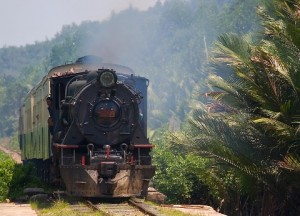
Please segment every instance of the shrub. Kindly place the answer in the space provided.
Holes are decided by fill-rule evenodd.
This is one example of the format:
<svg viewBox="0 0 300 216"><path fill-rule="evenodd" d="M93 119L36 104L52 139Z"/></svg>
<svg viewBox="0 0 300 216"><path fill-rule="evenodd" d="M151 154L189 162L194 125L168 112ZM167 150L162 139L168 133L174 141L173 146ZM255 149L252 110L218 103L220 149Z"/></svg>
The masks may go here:
<svg viewBox="0 0 300 216"><path fill-rule="evenodd" d="M8 198L13 200L19 196L22 195L24 188L29 187L41 187L44 185L39 178L35 176L35 169L33 165L29 163L25 165L18 164L5 153L0 152L0 161L1 159L0 168L0 202L4 201Z"/></svg>
<svg viewBox="0 0 300 216"><path fill-rule="evenodd" d="M8 196L9 193L10 183L12 179L15 165L15 162L7 155L1 152L0 153L0 161L1 159L0 168L0 202L5 200Z"/></svg>
<svg viewBox="0 0 300 216"><path fill-rule="evenodd" d="M41 181L35 174L35 170L34 165L30 163L25 165L19 164L15 164L14 169L13 175L10 182L9 187L10 188L8 196L12 200L22 195L24 188L31 187L43 187L43 183Z"/></svg>

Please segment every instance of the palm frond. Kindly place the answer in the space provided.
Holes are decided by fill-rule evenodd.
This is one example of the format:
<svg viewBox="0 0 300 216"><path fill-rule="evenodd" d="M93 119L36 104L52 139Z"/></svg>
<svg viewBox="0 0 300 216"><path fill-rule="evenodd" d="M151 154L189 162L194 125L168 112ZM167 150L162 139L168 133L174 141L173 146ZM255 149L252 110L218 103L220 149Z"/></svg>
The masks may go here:
<svg viewBox="0 0 300 216"><path fill-rule="evenodd" d="M280 80L284 79L291 87L294 91L295 87L292 79L289 72L289 68L284 64L279 56L277 48L274 43L273 43L269 41L263 40L262 41L259 47L255 48L254 54L251 58L251 60L257 64L261 65L262 69L266 70L267 74L269 77L280 76L279 78ZM273 80L275 80L274 77Z"/></svg>
<svg viewBox="0 0 300 216"><path fill-rule="evenodd" d="M216 163L220 163L224 165L230 166L235 169L245 173L246 175L250 176L258 181L270 186L269 177L274 174L274 167L267 167L263 166L260 162L262 158L259 158L259 155L252 155L250 158L249 151L247 145L240 145L241 143L240 139L244 136L240 134L239 139L236 133L229 129L229 125L220 119L218 120L205 116L200 116L201 120L206 119L205 123L195 120L191 120L191 123L202 132L192 136L188 134L173 134L177 137L174 140L186 146L190 150L192 150L205 157L214 158ZM258 157L254 161L252 157Z"/></svg>
<svg viewBox="0 0 300 216"><path fill-rule="evenodd" d="M278 162L278 164L280 167L291 171L300 172L300 156L296 154L288 154L284 157L283 161Z"/></svg>
<svg viewBox="0 0 300 216"><path fill-rule="evenodd" d="M208 80L210 84L226 92L231 94L232 95L236 95L237 97L238 93L234 87L233 89L233 87L230 83L226 81L222 78L220 76L214 75L209 75ZM219 96L223 95L222 94L222 93L218 95Z"/></svg>
<svg viewBox="0 0 300 216"><path fill-rule="evenodd" d="M276 119L276 120L281 118L282 117L282 113L280 112L278 112L271 110L261 108L260 111L261 114L263 114L261 115L272 119Z"/></svg>
<svg viewBox="0 0 300 216"><path fill-rule="evenodd" d="M231 66L238 68L250 66L250 64L251 64L249 60L251 48L249 38L250 37L246 37L240 36L236 34L230 33L226 33L228 34L224 34L219 37L219 42L215 43L217 48L214 52L215 57L214 61L218 62L222 62Z"/></svg>
<svg viewBox="0 0 300 216"><path fill-rule="evenodd" d="M252 121L259 126L268 134L273 136L273 137L278 139L283 140L286 142L289 140L293 139L294 136L296 131L295 132L295 128L289 125L275 119L267 118L258 118ZM288 144L287 142L286 145Z"/></svg>
<svg viewBox="0 0 300 216"><path fill-rule="evenodd" d="M264 34L271 37L276 37L283 34L285 27L284 22L281 20L277 20L267 14L265 8L261 6L258 6L257 9L257 13L262 19L262 26L266 27L265 28Z"/></svg>

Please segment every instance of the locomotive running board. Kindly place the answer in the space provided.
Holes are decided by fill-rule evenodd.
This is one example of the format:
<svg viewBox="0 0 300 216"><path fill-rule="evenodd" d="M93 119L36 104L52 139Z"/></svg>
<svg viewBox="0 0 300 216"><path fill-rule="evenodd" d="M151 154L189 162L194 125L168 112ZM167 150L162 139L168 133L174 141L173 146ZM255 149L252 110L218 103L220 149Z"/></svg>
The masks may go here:
<svg viewBox="0 0 300 216"><path fill-rule="evenodd" d="M75 184L86 184L88 182L80 181L75 181Z"/></svg>

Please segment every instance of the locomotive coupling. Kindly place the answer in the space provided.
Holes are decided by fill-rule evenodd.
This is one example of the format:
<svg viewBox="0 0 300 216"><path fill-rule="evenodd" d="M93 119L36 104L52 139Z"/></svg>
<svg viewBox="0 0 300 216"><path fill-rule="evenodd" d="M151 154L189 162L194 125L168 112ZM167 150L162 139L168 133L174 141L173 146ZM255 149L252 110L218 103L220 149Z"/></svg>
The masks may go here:
<svg viewBox="0 0 300 216"><path fill-rule="evenodd" d="M116 175L118 171L118 167L116 163L114 162L101 162L97 167L98 175L102 178L106 179L110 178L114 178Z"/></svg>

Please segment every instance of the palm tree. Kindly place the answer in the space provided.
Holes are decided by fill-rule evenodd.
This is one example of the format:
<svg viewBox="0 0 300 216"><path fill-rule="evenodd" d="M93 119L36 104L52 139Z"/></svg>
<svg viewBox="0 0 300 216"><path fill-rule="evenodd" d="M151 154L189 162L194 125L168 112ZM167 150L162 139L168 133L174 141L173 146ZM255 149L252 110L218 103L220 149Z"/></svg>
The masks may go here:
<svg viewBox="0 0 300 216"><path fill-rule="evenodd" d="M299 179L300 175L300 137L299 133L300 127L300 60L300 1L296 0L283 1L275 0L275 6L276 10L273 16L268 15L265 9L259 6L257 10L262 19L262 24L265 30L260 40L253 42L250 35L242 36L234 34L226 34L220 37L212 62L214 67L218 65L228 66L233 70L233 75L226 79L216 75L210 75L209 80L210 84L219 90L205 94L213 100L208 111L200 104L195 105L190 120L191 124L190 133L184 133L177 137L179 142L184 144L203 155L211 157L214 169L219 168L219 177L224 177L224 169L234 174L237 180L238 186L234 192L240 200L236 207L240 210L231 214L243 213L243 215L288 215L300 213L300 199L299 195L300 189ZM224 107L217 112L211 112L211 107Z"/></svg>

